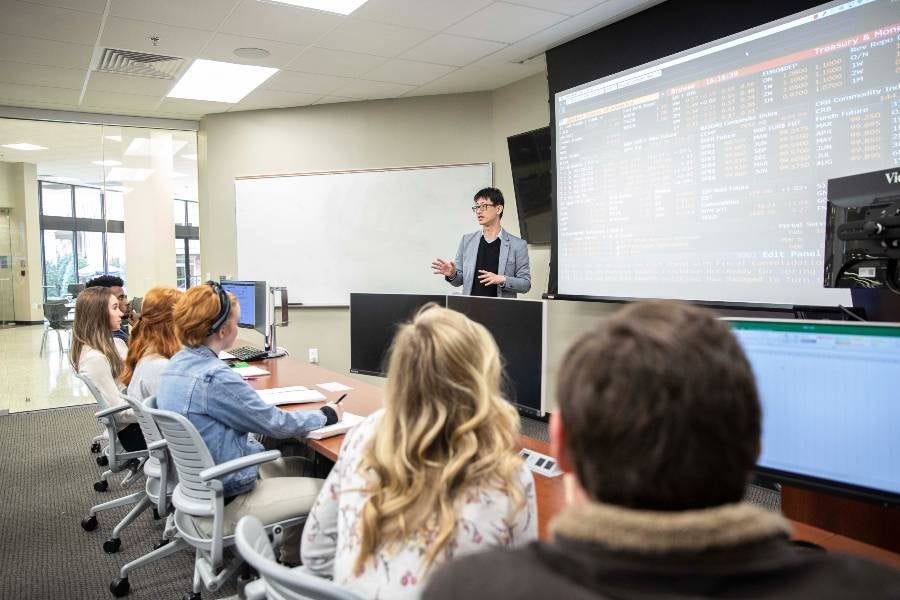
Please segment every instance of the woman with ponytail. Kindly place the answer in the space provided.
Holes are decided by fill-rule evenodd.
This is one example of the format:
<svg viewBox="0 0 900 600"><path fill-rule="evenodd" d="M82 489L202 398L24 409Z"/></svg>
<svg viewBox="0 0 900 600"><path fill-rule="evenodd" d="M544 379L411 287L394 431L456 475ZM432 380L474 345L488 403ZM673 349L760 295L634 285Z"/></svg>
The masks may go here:
<svg viewBox="0 0 900 600"><path fill-rule="evenodd" d="M148 292L143 301L141 317L137 324L132 328L130 345L121 380L128 388L128 396L139 401L155 395L158 388L161 374L168 364L171 357L181 349L181 344L175 333L173 318L173 308L183 292L170 287L155 287Z"/></svg>
<svg viewBox="0 0 900 600"><path fill-rule="evenodd" d="M518 456L518 414L500 393L501 369L498 348L485 328L459 313L429 304L409 323L402 326L394 337L389 364L384 407L347 434L337 461L311 511L303 535L301 554L305 568L365 597L392 598L417 598L434 568L452 558L492 547L512 547L527 543L537 537L537 520L533 478Z"/></svg>

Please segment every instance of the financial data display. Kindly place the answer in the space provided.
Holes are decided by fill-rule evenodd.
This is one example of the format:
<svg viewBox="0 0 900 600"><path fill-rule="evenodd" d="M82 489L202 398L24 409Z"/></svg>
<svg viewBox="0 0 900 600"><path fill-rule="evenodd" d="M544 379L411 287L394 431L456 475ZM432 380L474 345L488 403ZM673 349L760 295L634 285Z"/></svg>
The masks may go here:
<svg viewBox="0 0 900 600"><path fill-rule="evenodd" d="M900 327L834 324L791 321L732 321L731 325L751 364L756 378L763 415L761 450L758 466L773 472L813 481L865 488L876 494L882 493L900 498L900 439L895 430L900 418L895 382L900 375Z"/></svg>
<svg viewBox="0 0 900 600"><path fill-rule="evenodd" d="M822 288L827 179L900 165L900 0L859 0L832 4L556 94L557 262L559 295L636 298L647 297L787 305L835 305L850 301L849 291Z"/></svg>

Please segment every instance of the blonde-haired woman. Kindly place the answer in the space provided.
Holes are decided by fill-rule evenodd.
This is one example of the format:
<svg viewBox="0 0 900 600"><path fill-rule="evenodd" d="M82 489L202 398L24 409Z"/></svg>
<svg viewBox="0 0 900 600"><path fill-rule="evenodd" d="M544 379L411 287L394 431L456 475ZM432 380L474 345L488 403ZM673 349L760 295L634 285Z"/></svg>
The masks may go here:
<svg viewBox="0 0 900 600"><path fill-rule="evenodd" d="M501 368L498 347L486 329L457 312L430 305L398 330L392 345L384 407L346 435L339 457L311 512L304 531L301 552L304 567L368 598L417 598L433 568L453 557L493 547L514 547L536 539L537 525L533 478L518 456L518 415L500 393Z"/></svg>
<svg viewBox="0 0 900 600"><path fill-rule="evenodd" d="M86 375L96 387L108 405L113 406L123 404L118 379L123 372L126 347L117 345L112 336L113 331L120 329L123 315L119 308L118 297L107 287L92 287L81 291L76 301L70 358L73 366L79 374ZM146 444L132 411L128 410L116 414L116 421L119 427L117 436L125 451L145 450Z"/></svg>
<svg viewBox="0 0 900 600"><path fill-rule="evenodd" d="M139 401L155 395L159 386L161 374L168 364L171 357L181 349L181 344L175 333L173 317L173 308L183 293L173 287L153 287L144 298L140 320L132 329L130 343L121 380L128 388L128 396Z"/></svg>

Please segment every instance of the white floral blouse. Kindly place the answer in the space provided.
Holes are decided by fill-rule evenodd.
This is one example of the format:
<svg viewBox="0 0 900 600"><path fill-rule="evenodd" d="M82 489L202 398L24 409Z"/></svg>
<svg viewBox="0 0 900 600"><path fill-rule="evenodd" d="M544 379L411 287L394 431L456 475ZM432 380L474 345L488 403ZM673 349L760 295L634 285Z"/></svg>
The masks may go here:
<svg viewBox="0 0 900 600"><path fill-rule="evenodd" d="M353 567L360 550L360 541L357 529L361 511L368 494L362 492L367 482L358 469L365 444L373 435L384 411L378 411L349 432L344 441L337 461L326 481L309 515L302 537L301 556L306 569L320 576L333 578L336 583L367 598L398 600L418 598L428 576L438 565L452 558L496 547L517 547L537 538L537 513L533 477L523 464L518 477L525 492L525 507L510 520L510 498L500 490L474 487L467 491L459 508L455 538L450 542L444 555L436 561L429 573L424 573L424 559L429 540L428 531L412 537L402 548L390 551L380 547L366 562L362 574L354 575Z"/></svg>

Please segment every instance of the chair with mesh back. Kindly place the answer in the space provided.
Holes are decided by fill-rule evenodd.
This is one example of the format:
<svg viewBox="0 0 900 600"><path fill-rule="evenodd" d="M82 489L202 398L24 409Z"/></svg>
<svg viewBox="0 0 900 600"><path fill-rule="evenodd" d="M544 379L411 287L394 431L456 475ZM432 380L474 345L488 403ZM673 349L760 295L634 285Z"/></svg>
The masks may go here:
<svg viewBox="0 0 900 600"><path fill-rule="evenodd" d="M72 322L67 319L69 308L65 299L59 300L49 300L43 304L43 308L45 323L39 354L41 356L46 345L48 335L50 331L55 331L58 341L60 352L64 352L68 349L68 345L64 346L60 334L61 331L70 331L72 327Z"/></svg>
<svg viewBox="0 0 900 600"><path fill-rule="evenodd" d="M181 414L155 408L155 399L151 398L145 401L145 412L150 414L166 441L170 456L178 474L178 483L172 495L172 503L175 509L174 522L176 529L176 540L182 540L197 550L191 600L199 600L202 587L215 592L236 572L243 562L240 556L234 556L225 566L223 557L224 549L234 544L234 533L225 529L225 505L224 486L221 479L226 474L277 459L282 455L274 450L245 456L216 465L205 443L194 425ZM305 515L285 519L279 522L266 524L265 529L274 536L280 545L284 527L303 523ZM200 523L208 523L211 518L211 533L206 533ZM117 579L110 586L115 595L120 595L115 588ZM128 585L126 577L123 593L127 593Z"/></svg>
<svg viewBox="0 0 900 600"><path fill-rule="evenodd" d="M244 589L244 595L249 600L361 600L360 596L342 588L330 581L308 573L303 567L289 568L276 562L275 554L266 531L257 517L248 515L241 518L237 524L235 531L235 538L238 552L258 573L260 578L248 584Z"/></svg>
<svg viewBox="0 0 900 600"><path fill-rule="evenodd" d="M76 283L74 284L68 284L67 289L67 294L71 296L73 299L77 298L78 294L85 289L85 284L81 283Z"/></svg>

